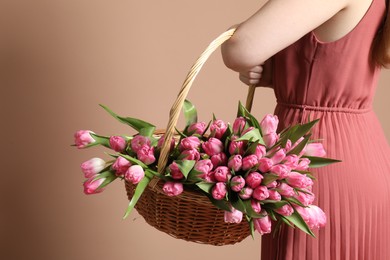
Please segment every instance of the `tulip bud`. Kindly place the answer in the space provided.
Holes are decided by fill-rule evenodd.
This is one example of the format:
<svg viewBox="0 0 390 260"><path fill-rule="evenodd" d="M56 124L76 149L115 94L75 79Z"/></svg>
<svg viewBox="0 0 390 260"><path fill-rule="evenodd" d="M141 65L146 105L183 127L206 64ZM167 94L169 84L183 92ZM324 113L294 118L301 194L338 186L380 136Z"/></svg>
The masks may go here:
<svg viewBox="0 0 390 260"><path fill-rule="evenodd" d="M111 136L109 140L110 147L115 151L118 152L122 152L126 147L126 141L123 137L119 136Z"/></svg>
<svg viewBox="0 0 390 260"><path fill-rule="evenodd" d="M173 197L171 196L176 196L182 193L183 191L183 184L178 182L166 182L163 186L163 192L167 195Z"/></svg>
<svg viewBox="0 0 390 260"><path fill-rule="evenodd" d="M95 141L91 135L92 131L88 130L78 130L74 135L75 140L75 144L79 149L84 148L88 145L94 143Z"/></svg>
<svg viewBox="0 0 390 260"><path fill-rule="evenodd" d="M95 194L102 192L104 189L98 187L104 182L105 178L102 178L94 180L97 176L97 175L94 176L86 180L83 184L84 188L84 192L86 195Z"/></svg>
<svg viewBox="0 0 390 260"><path fill-rule="evenodd" d="M234 176L233 178L232 176L231 183L231 189L236 192L240 192L243 188L245 185L245 179L241 176Z"/></svg>
<svg viewBox="0 0 390 260"><path fill-rule="evenodd" d="M137 184L138 183L143 179L145 175L144 171L142 167L138 165L133 165L129 167L125 174L125 180L133 184Z"/></svg>
<svg viewBox="0 0 390 260"><path fill-rule="evenodd" d="M255 230L259 232L261 235L271 233L271 220L265 210L262 210L260 214L265 215L264 217L260 218L254 218L253 220L255 228Z"/></svg>
<svg viewBox="0 0 390 260"><path fill-rule="evenodd" d="M271 133L275 133L276 132L279 121L277 116L275 115L267 114L260 123L260 127L262 131L263 136L267 135Z"/></svg>
<svg viewBox="0 0 390 260"><path fill-rule="evenodd" d="M135 135L137 136L134 136L130 143L131 144L131 148L134 152L138 153L139 150L144 146L145 146L149 147L151 143L150 139L147 137L139 135Z"/></svg>
<svg viewBox="0 0 390 260"><path fill-rule="evenodd" d="M81 168L83 173L86 178L90 178L98 173L104 169L106 164L104 160L100 158L93 158L81 164Z"/></svg>
<svg viewBox="0 0 390 260"><path fill-rule="evenodd" d="M232 207L231 208L231 212L227 211L224 212L224 221L227 223L240 223L242 221L243 213L240 211Z"/></svg>
<svg viewBox="0 0 390 260"><path fill-rule="evenodd" d="M124 175L128 169L132 164L127 160L124 158L120 156L119 155L116 160L111 167L112 167L113 171L114 169L116 174L118 176L124 176Z"/></svg>
<svg viewBox="0 0 390 260"><path fill-rule="evenodd" d="M226 195L227 191L226 184L222 182L217 182L213 188L212 189L212 197L217 200L222 200Z"/></svg>
<svg viewBox="0 0 390 260"><path fill-rule="evenodd" d="M211 135L211 136L216 138L221 139L224 134L226 131L228 126L227 125L224 121L220 120L214 120L210 127Z"/></svg>

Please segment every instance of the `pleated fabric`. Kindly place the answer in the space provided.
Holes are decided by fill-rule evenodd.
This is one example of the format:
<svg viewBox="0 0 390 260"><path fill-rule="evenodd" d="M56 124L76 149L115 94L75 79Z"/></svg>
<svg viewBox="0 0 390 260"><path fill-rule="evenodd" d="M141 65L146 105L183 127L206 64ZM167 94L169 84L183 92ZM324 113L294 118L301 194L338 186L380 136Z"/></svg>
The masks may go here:
<svg viewBox="0 0 390 260"><path fill-rule="evenodd" d="M373 40L382 22L385 10L385 0L373 0L366 14L355 28L348 34L335 42L325 43L318 40L312 31L295 43L274 56L274 86L277 103L275 114L279 116L280 129L296 123L306 123L308 118L321 120L313 129L312 139L321 139L329 157L343 160L339 163L312 170L317 179L312 189L316 197L314 203L323 209L327 216L327 223L325 227L315 231L316 239L298 230L284 225L275 237L266 234L262 238L262 260L276 259L291 260L390 260L390 149L380 124L372 108L372 102L380 69L375 67L371 60L371 49Z"/></svg>

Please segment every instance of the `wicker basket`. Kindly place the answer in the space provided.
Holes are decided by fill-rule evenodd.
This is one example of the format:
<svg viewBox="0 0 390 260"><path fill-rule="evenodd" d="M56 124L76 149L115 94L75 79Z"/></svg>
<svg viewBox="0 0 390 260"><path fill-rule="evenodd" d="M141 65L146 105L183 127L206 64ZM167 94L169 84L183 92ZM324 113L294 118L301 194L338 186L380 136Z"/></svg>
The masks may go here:
<svg viewBox="0 0 390 260"><path fill-rule="evenodd" d="M145 190L135 207L140 215L143 216L147 223L159 230L173 237L184 240L199 243L219 246L223 245L234 244L241 241L250 235L250 230L248 222L244 220L239 224L224 223L224 211L216 208L209 200L206 196L190 190L186 190L178 196L172 197L166 196L162 190L163 184L156 179L153 179ZM191 69L186 78L176 100L171 109L168 125L165 131L165 143L163 144L158 164L158 168L160 173L164 171L167 163L170 143L169 141L174 136L175 128L183 103L194 80L203 65L211 54L225 41L233 35L234 28L222 34L209 45L196 62ZM246 104L247 110L251 109L255 88L250 86ZM126 182L126 189L130 201L134 192L135 186L130 183Z"/></svg>

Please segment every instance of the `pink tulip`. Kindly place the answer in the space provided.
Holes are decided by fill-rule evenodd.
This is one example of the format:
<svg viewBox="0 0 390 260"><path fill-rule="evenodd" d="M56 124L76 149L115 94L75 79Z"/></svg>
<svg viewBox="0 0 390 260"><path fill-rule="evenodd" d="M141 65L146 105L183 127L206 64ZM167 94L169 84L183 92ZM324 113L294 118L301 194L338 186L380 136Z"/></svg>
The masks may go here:
<svg viewBox="0 0 390 260"><path fill-rule="evenodd" d="M267 199L269 196L269 192L267 187L265 186L258 186L258 187L254 189L252 196L254 198L260 201Z"/></svg>
<svg viewBox="0 0 390 260"><path fill-rule="evenodd" d="M277 129L279 121L277 116L275 115L267 114L260 123L260 126L263 136L267 135L271 133L275 133Z"/></svg>
<svg viewBox="0 0 390 260"><path fill-rule="evenodd" d="M243 155L245 151L245 145L243 141L234 141L239 138L235 136L233 136L231 141L229 145L229 152L231 155L236 154L238 154Z"/></svg>
<svg viewBox="0 0 390 260"><path fill-rule="evenodd" d="M201 143L199 138L195 136L191 136L189 137L183 138L180 143L180 145L179 147L181 151L186 150L198 149Z"/></svg>
<svg viewBox="0 0 390 260"><path fill-rule="evenodd" d="M267 188L274 188L278 186L278 182L276 181L274 181L266 185Z"/></svg>
<svg viewBox="0 0 390 260"><path fill-rule="evenodd" d="M277 187L277 191L283 196L288 197L293 197L295 194L295 192L293 188L287 184L286 183L282 183Z"/></svg>
<svg viewBox="0 0 390 260"><path fill-rule="evenodd" d="M227 125L224 121L220 120L214 120L210 127L211 135L211 136L216 138L221 139L224 134L226 131L228 126Z"/></svg>
<svg viewBox="0 0 390 260"><path fill-rule="evenodd" d="M75 144L79 149L84 148L90 144L94 143L95 141L91 135L92 131L88 130L78 130L74 135L75 140Z"/></svg>
<svg viewBox="0 0 390 260"><path fill-rule="evenodd" d="M271 147L275 145L275 144L279 139L279 138L278 134L274 133L270 133L268 134L263 136L263 138L264 142L267 147Z"/></svg>
<svg viewBox="0 0 390 260"><path fill-rule="evenodd" d="M220 166L225 166L227 163L227 157L225 153L221 152L221 153L211 156L211 158L210 158L213 164L214 168Z"/></svg>
<svg viewBox="0 0 390 260"><path fill-rule="evenodd" d="M295 169L298 166L299 158L297 155L293 154L289 155L288 155L284 158L283 163L285 165L291 168L291 169Z"/></svg>
<svg viewBox="0 0 390 260"><path fill-rule="evenodd" d="M237 175L239 176L236 176L232 177L231 182L231 189L236 192L239 192L244 188L245 184L245 179L241 176Z"/></svg>
<svg viewBox="0 0 390 260"><path fill-rule="evenodd" d="M320 143L311 143L307 144L304 150L304 155L309 156L323 157L327 154L326 153L322 144Z"/></svg>
<svg viewBox="0 0 390 260"><path fill-rule="evenodd" d="M120 156L119 156L113 164L112 167L113 170L115 170L116 175L121 177L124 176L124 175L128 169L132 164L126 159Z"/></svg>
<svg viewBox="0 0 390 260"><path fill-rule="evenodd" d="M213 169L213 165L211 161L212 160L206 159L205 160L201 160L197 161L194 167L195 170L203 174L205 174L209 173Z"/></svg>
<svg viewBox="0 0 390 260"><path fill-rule="evenodd" d="M325 226L326 224L326 216L324 212L318 206L312 205L311 206L303 208L298 206L295 207L304 220L306 222L310 229L318 229Z"/></svg>
<svg viewBox="0 0 390 260"><path fill-rule="evenodd" d="M129 167L125 174L125 180L133 184L137 184L138 183L143 179L145 175L144 171L142 167L138 165L133 165Z"/></svg>
<svg viewBox="0 0 390 260"><path fill-rule="evenodd" d="M285 216L289 216L293 214L294 210L291 205L287 204L283 206L274 210L276 212L280 214L281 215Z"/></svg>
<svg viewBox="0 0 390 260"><path fill-rule="evenodd" d="M158 140L157 149L161 149L165 140L165 135L162 135L164 136L160 136L162 137ZM171 140L170 147L170 151L172 151L174 149L175 145L175 140L173 137Z"/></svg>
<svg viewBox="0 0 390 260"><path fill-rule="evenodd" d="M125 150L127 142L126 141L123 137L119 136L111 136L109 140L110 147L115 151L118 152L123 152L121 151Z"/></svg>
<svg viewBox="0 0 390 260"><path fill-rule="evenodd" d="M259 186L263 178L263 177L260 173L256 172L252 172L248 174L248 175L245 179L246 184L253 189L254 189Z"/></svg>
<svg viewBox="0 0 390 260"><path fill-rule="evenodd" d="M183 173L180 170L176 162L171 162L173 163L169 165L170 175L171 175L173 179L178 180L183 179L184 177Z"/></svg>
<svg viewBox="0 0 390 260"><path fill-rule="evenodd" d="M212 189L212 197L217 200L221 200L226 197L227 191L226 184L223 182L217 182L213 188Z"/></svg>
<svg viewBox="0 0 390 260"><path fill-rule="evenodd" d="M137 158L141 161L147 165L149 165L155 162L156 159L154 155L154 147L151 147L147 145L143 145L137 152Z"/></svg>
<svg viewBox="0 0 390 260"><path fill-rule="evenodd" d="M240 211L232 207L231 208L231 212L227 211L224 212L224 221L227 223L240 223L242 221L243 213Z"/></svg>
<svg viewBox="0 0 390 260"><path fill-rule="evenodd" d="M294 197L305 206L308 206L312 204L315 198L314 194L305 189L302 189L309 193L300 192L299 190L298 195L296 193Z"/></svg>
<svg viewBox="0 0 390 260"><path fill-rule="evenodd" d="M214 171L214 176L216 180L216 181L221 182L226 182L231 178L231 174L229 168L225 166L218 166Z"/></svg>
<svg viewBox="0 0 390 260"><path fill-rule="evenodd" d="M259 213L265 216L261 218L257 218L253 219L255 230L259 232L261 235L271 233L271 220L265 210L263 210Z"/></svg>
<svg viewBox="0 0 390 260"><path fill-rule="evenodd" d="M271 167L270 171L271 173L276 175L279 176L279 179L283 179L285 178L289 175L291 171L290 167L287 166L283 164L279 164Z"/></svg>
<svg viewBox="0 0 390 260"><path fill-rule="evenodd" d="M137 135L131 140L130 145L131 143L131 149L136 153L144 146L150 147L151 142L149 138L144 136L138 135Z"/></svg>
<svg viewBox="0 0 390 260"><path fill-rule="evenodd" d="M297 188L305 188L309 187L313 185L313 181L308 177L304 174L303 174L296 172L290 172L290 173L286 179L287 183L291 186Z"/></svg>
<svg viewBox="0 0 390 260"><path fill-rule="evenodd" d="M185 150L181 153L180 158L183 160L193 160L197 161L200 160L200 152L199 154L198 150L194 149L189 149L191 150Z"/></svg>
<svg viewBox="0 0 390 260"><path fill-rule="evenodd" d="M251 202L251 206L253 210L257 213L260 213L261 211L261 204L257 201L252 199Z"/></svg>
<svg viewBox="0 0 390 260"><path fill-rule="evenodd" d="M253 193L253 189L249 187L245 187L243 188L242 188L239 194L240 198L244 199L245 200L251 198L251 197Z"/></svg>
<svg viewBox="0 0 390 260"><path fill-rule="evenodd" d="M258 170L263 173L265 173L269 171L270 171L270 170L273 165L273 161L271 159L267 158L261 158L260 160L259 158L259 163Z"/></svg>
<svg viewBox="0 0 390 260"><path fill-rule="evenodd" d="M257 145L255 152L255 154L259 160L265 156L266 154L266 147L262 145L258 144L260 145Z"/></svg>
<svg viewBox="0 0 390 260"><path fill-rule="evenodd" d="M271 158L272 161L274 165L280 163L286 156L285 150L283 149L279 149Z"/></svg>
<svg viewBox="0 0 390 260"><path fill-rule="evenodd" d="M295 170L300 171L305 171L309 168L310 162L311 161L307 158L301 158L297 166L296 168L295 166Z"/></svg>
<svg viewBox="0 0 390 260"><path fill-rule="evenodd" d="M269 199L271 200L280 201L281 199L281 195L275 190L269 190Z"/></svg>
<svg viewBox="0 0 390 260"><path fill-rule="evenodd" d="M236 118L233 124L233 133L236 135L240 136L241 134L244 130L246 125L246 121L244 117L239 117L237 118Z"/></svg>
<svg viewBox="0 0 390 260"><path fill-rule="evenodd" d="M228 167L236 172L240 170L242 166L242 156L240 155L234 155L232 156L231 156L228 162Z"/></svg>
<svg viewBox="0 0 390 260"><path fill-rule="evenodd" d="M253 155L249 155L243 158L242 163L242 170L246 171L257 166L259 162L259 160L256 155L252 154Z"/></svg>
<svg viewBox="0 0 390 260"><path fill-rule="evenodd" d="M105 168L106 163L103 159L99 158L93 158L89 160L82 163L81 165L81 169L84 174L85 178L90 178L95 175L101 171Z"/></svg>
<svg viewBox="0 0 390 260"><path fill-rule="evenodd" d="M192 124L188 127L187 132L191 135L196 134L201 135L205 132L206 128L207 127L205 122L197 122Z"/></svg>
<svg viewBox="0 0 390 260"><path fill-rule="evenodd" d="M223 150L223 144L219 139L211 137L208 141L207 141L202 144L202 147L204 151L207 155L212 156L221 153Z"/></svg>
<svg viewBox="0 0 390 260"><path fill-rule="evenodd" d="M175 196L180 195L183 191L183 184L179 182L165 182L163 186L163 192L167 195L173 197L171 196Z"/></svg>
<svg viewBox="0 0 390 260"><path fill-rule="evenodd" d="M98 187L104 182L105 178L101 178L96 180L93 180L99 175L96 175L88 179L83 183L84 189L84 193L88 195L92 194L96 194L101 192L105 189Z"/></svg>

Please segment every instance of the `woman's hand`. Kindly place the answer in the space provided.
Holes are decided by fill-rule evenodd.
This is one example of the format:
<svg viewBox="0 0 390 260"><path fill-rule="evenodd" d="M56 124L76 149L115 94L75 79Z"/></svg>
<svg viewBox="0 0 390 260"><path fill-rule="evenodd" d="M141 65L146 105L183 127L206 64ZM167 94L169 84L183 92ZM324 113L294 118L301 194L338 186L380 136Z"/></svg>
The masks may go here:
<svg viewBox="0 0 390 260"><path fill-rule="evenodd" d="M260 65L253 67L252 68L245 71L239 72L239 79L244 83L247 85L251 85L263 87L268 87L272 88L272 58Z"/></svg>

